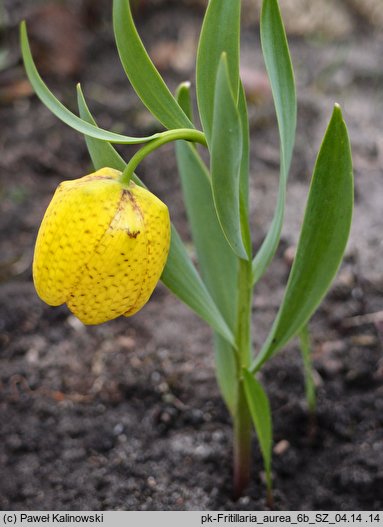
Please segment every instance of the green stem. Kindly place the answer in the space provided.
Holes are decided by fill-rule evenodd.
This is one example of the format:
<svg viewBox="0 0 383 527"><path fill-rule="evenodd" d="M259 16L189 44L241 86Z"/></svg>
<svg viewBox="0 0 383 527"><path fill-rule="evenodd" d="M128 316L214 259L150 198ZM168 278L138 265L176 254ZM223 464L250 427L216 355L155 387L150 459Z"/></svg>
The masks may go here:
<svg viewBox="0 0 383 527"><path fill-rule="evenodd" d="M200 131L191 129L175 129L164 132L157 138L147 143L135 153L126 166L120 178L120 182L125 186L128 186L135 170L142 160L149 154L163 145L170 142L178 140L184 140L199 143L207 147L206 139L204 133Z"/></svg>
<svg viewBox="0 0 383 527"><path fill-rule="evenodd" d="M234 494L235 498L239 498L249 483L250 478L251 456L251 433L252 429L251 418L248 407L242 379L242 369L250 367L251 357L251 318L252 296L252 274L251 261L241 260L239 262L238 289L237 326L236 337L238 349L236 354L237 364L238 392L237 408L233 418L234 422L234 443L233 447L234 459Z"/></svg>

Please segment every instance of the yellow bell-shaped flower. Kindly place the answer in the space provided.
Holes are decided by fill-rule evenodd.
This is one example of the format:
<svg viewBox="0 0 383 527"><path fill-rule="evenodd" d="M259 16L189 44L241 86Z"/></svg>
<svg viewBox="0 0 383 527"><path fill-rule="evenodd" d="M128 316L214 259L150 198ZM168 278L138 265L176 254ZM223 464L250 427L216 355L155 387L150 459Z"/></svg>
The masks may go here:
<svg viewBox="0 0 383 527"><path fill-rule="evenodd" d="M76 180L61 182L47 209L38 234L34 255L33 276L36 289L40 298L50 305L56 306L66 302L70 310L85 324L98 324L115 318L121 315L130 316L143 307L150 297L161 275L168 255L170 240L170 223L168 209L155 195L131 182L126 189L119 181L120 172L109 168L104 168L96 172Z"/></svg>

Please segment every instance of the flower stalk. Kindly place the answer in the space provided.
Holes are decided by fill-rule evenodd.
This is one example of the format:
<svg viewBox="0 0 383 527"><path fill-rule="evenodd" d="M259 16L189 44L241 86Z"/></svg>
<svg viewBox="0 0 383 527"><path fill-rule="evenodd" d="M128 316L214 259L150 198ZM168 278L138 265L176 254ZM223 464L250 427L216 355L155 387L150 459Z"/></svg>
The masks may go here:
<svg viewBox="0 0 383 527"><path fill-rule="evenodd" d="M237 372L237 406L233 417L234 427L234 432L233 437L234 443L233 447L234 455L234 498L239 498L248 484L250 479L251 459L251 435L252 431L251 416L249 412L244 389L242 371L250 366L251 360L251 318L252 296L252 267L251 262L243 259L239 259L238 281L237 319L236 332L237 350L236 354Z"/></svg>
<svg viewBox="0 0 383 527"><path fill-rule="evenodd" d="M203 132L192 129L176 129L164 132L159 135L159 137L147 143L136 152L128 162L121 176L120 180L121 184L127 187L137 167L142 161L147 156L151 153L167 143L179 140L184 140L202 144L203 146L207 146L205 135Z"/></svg>

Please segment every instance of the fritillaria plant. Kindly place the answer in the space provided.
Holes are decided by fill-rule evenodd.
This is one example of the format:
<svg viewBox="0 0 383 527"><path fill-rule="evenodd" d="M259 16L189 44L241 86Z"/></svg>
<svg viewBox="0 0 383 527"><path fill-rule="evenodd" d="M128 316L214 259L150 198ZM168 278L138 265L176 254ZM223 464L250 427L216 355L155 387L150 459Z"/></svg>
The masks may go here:
<svg viewBox="0 0 383 527"><path fill-rule="evenodd" d="M269 399L258 378L261 367L294 337L301 337L311 408L314 404L311 379L307 324L329 288L341 262L349 234L353 205L353 180L349 138L339 105L335 106L315 164L295 258L276 318L261 349L253 351L251 313L254 287L267 270L279 244L284 216L287 179L292 157L296 125L296 94L289 50L277 0L263 0L260 27L262 50L274 100L280 143L280 173L278 194L273 219L263 242L254 253L249 223L249 128L246 100L240 76L240 0L209 0L200 36L196 60L196 94L199 118L193 119L190 82L182 83L173 96L149 57L134 25L129 0L113 0L114 32L120 59L132 86L149 111L166 130L147 137L130 137L98 128L78 85L79 117L62 105L49 90L39 75L31 55L25 23L21 24L21 46L26 70L30 81L40 99L55 115L84 136L96 173L60 185L42 223L35 252L34 277L37 291L44 300L53 305L64 303L85 323L100 323L124 314L130 316L145 304L159 278L182 301L213 329L217 381L233 422L234 466L234 494L237 498L245 489L250 478L252 428L256 432L265 467L268 496L271 501L271 469L272 423ZM143 184L135 173L144 158L169 141L174 141L185 205L198 260L195 266L174 226L170 224L167 209ZM112 147L116 144L143 144L131 160L125 161ZM210 157L207 165L200 154L200 148L206 148Z"/></svg>

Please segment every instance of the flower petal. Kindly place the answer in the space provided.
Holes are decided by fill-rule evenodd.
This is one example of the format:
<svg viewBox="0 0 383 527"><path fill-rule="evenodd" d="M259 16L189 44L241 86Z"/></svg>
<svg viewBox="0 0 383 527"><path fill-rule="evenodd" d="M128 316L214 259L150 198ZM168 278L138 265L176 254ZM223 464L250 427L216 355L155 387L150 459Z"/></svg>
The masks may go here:
<svg viewBox="0 0 383 527"><path fill-rule="evenodd" d="M122 190L119 204L115 216L100 242L95 248L94 253L87 265L81 279L74 287L68 300L68 306L75 315L86 324L98 324L117 317L126 312L130 314L137 311L146 303L159 279L166 261L169 245L170 222L167 207L151 193L131 183L129 190Z"/></svg>
<svg viewBox="0 0 383 527"><path fill-rule="evenodd" d="M72 290L73 284L78 281L95 248L104 235L115 215L121 193L121 185L115 180L117 172L103 169L83 178L62 183L58 188L46 212L38 234L35 250L33 268L34 283L38 294L45 302L51 305L59 305L66 301Z"/></svg>

